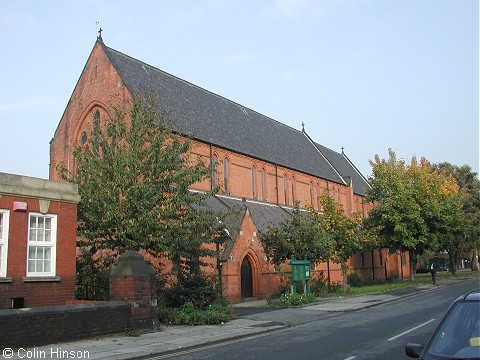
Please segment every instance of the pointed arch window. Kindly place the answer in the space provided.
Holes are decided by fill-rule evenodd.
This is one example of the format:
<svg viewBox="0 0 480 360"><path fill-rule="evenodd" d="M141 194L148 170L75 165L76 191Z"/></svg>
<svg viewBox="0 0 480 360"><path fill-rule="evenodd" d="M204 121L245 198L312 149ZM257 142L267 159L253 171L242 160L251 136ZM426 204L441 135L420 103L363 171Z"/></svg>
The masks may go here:
<svg viewBox="0 0 480 360"><path fill-rule="evenodd" d="M94 123L94 150L96 154L98 154L100 149L99 137L100 127L100 114L99 110L96 110L94 113L93 117Z"/></svg>
<svg viewBox="0 0 480 360"><path fill-rule="evenodd" d="M212 188L215 188L217 185L217 168L218 158L216 154L213 154L211 160L211 172L212 184Z"/></svg>
<svg viewBox="0 0 480 360"><path fill-rule="evenodd" d="M267 199L266 192L266 172L265 168L262 168L261 173L261 192L262 200L266 200Z"/></svg>
<svg viewBox="0 0 480 360"><path fill-rule="evenodd" d="M295 205L296 199L296 185L295 176L292 176L291 184L292 198L292 204Z"/></svg>
<svg viewBox="0 0 480 360"><path fill-rule="evenodd" d="M227 157L226 158L225 156L223 166L224 164L224 171L223 175L224 189L225 192L228 192L228 188L229 170L229 161Z"/></svg>
<svg viewBox="0 0 480 360"><path fill-rule="evenodd" d="M310 203L313 208L314 204L314 189L313 182L310 182L310 188L309 186L310 194Z"/></svg>
<svg viewBox="0 0 480 360"><path fill-rule="evenodd" d="M287 205L288 203L288 189L287 191L288 185L288 181L287 176L285 173L283 179L284 197L284 204Z"/></svg>
<svg viewBox="0 0 480 360"><path fill-rule="evenodd" d="M251 177L252 181L252 195L253 199L257 199L258 197L258 195L256 189L256 167L254 164L252 167L252 173Z"/></svg>

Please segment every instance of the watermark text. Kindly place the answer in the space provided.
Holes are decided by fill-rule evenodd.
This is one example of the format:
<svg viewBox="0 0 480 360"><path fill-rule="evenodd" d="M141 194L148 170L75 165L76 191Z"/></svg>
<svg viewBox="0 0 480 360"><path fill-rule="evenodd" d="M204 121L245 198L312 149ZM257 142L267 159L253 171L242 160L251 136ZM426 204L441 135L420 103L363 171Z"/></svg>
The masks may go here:
<svg viewBox="0 0 480 360"><path fill-rule="evenodd" d="M1 351L4 359L90 359L90 354L88 350L65 350L59 347L54 347L49 349L41 348L30 348L26 349L24 348L15 349L9 348L5 348Z"/></svg>

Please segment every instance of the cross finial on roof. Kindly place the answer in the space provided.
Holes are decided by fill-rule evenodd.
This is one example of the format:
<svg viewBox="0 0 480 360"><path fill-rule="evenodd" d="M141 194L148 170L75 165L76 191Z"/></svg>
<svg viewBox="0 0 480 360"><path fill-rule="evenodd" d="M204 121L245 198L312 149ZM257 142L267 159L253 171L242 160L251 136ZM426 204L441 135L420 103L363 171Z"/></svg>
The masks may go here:
<svg viewBox="0 0 480 360"><path fill-rule="evenodd" d="M343 146L341 147L342 153L343 155L344 153L344 147Z"/></svg>
<svg viewBox="0 0 480 360"><path fill-rule="evenodd" d="M98 38L100 40L102 40L102 35L101 34L103 30L102 29L101 27L98 31L98 35L99 33Z"/></svg>
<svg viewBox="0 0 480 360"><path fill-rule="evenodd" d="M305 124L303 121L301 125L302 125L302 132L306 131L305 130L304 128Z"/></svg>

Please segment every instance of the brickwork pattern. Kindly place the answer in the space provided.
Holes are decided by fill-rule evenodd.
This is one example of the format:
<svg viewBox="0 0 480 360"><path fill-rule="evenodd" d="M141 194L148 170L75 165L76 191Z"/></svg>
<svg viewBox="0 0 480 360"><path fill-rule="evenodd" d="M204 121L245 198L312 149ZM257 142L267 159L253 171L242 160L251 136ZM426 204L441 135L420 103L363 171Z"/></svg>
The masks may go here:
<svg viewBox="0 0 480 360"><path fill-rule="evenodd" d="M19 309L0 310L0 349L7 348L15 348L31 346L36 346L107 335L124 332L127 328L130 316L130 305L126 302L111 302L101 304L71 305L33 308L27 311Z"/></svg>
<svg viewBox="0 0 480 360"><path fill-rule="evenodd" d="M342 205L346 213L359 213L366 218L370 205L362 203L362 197L353 193L352 187L332 182L264 161L198 141L192 140L192 161L199 158L209 167L212 155L218 159L215 173L220 192L241 198L252 199L280 205L293 205L296 200L303 207L310 205L319 210L317 198L326 189L337 203ZM96 43L61 119L50 148L50 180L60 180L57 167L62 164L73 170L75 166L72 151L79 144L81 133L91 131L94 112L99 111L101 118L112 118L113 105L128 104L133 98L109 61L100 44ZM280 283L279 275L266 260L259 240L254 234L256 230L251 219L246 218L242 226L243 235L239 235L231 255L233 260L226 262L222 269L222 277L224 288L224 294L229 300L236 301L241 298L240 279L240 268L243 258L248 257L253 269L254 296L262 299L275 290ZM409 270L396 267L389 261L382 273L381 264L374 277L385 276L385 272L390 273ZM341 281L339 264L330 264L330 276L335 281ZM213 187L210 179L194 185L193 189L206 191ZM171 263L163 259L157 259L166 273L171 275ZM205 269L212 277L217 275L216 265ZM357 269L368 276L368 270L349 264L351 272ZM225 185L224 162L228 158L228 170L227 183ZM327 264L319 264L316 271L327 273ZM254 169L256 183L252 186L252 168ZM264 175L264 188L262 193L262 171ZM375 262L379 264L380 260L377 253ZM288 272L288 264L283 269ZM286 187L283 181L286 177Z"/></svg>
<svg viewBox="0 0 480 360"><path fill-rule="evenodd" d="M0 198L0 209L11 209L14 201L27 202L28 211L10 211L10 219L8 239L7 275L8 282L0 281L0 309L7 309L12 307L12 298L23 298L25 307L65 305L67 301L75 299L76 255L77 204L50 201L48 213L57 215L56 271L56 278L49 281L36 282L26 278L27 270L27 247L29 212L40 212L40 206L39 199L34 199L3 195Z"/></svg>

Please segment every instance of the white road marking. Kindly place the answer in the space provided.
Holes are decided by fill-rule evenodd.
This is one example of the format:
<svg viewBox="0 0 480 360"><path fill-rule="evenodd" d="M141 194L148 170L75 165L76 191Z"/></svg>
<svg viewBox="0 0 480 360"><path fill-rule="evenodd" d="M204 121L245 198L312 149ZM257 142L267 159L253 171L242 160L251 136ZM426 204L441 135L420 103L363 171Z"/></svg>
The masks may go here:
<svg viewBox="0 0 480 360"><path fill-rule="evenodd" d="M430 319L430 320L413 328L406 331L393 337L388 339L388 341L391 341L396 339L408 333L418 329L436 320L434 319Z"/></svg>
<svg viewBox="0 0 480 360"><path fill-rule="evenodd" d="M343 360L351 360L356 358L356 356L352 356L350 357L349 357Z"/></svg>

